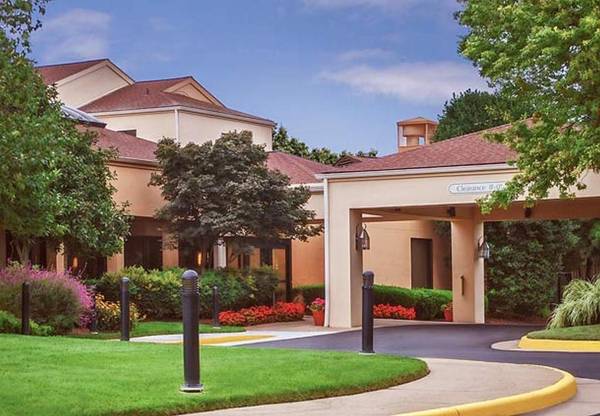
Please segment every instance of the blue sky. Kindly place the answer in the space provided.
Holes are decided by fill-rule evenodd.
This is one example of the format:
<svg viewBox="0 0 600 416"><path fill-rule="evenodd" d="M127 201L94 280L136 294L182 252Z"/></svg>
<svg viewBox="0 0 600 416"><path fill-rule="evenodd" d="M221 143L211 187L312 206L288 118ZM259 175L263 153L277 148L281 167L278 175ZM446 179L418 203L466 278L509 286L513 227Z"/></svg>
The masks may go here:
<svg viewBox="0 0 600 416"><path fill-rule="evenodd" d="M268 118L284 125L291 134L314 146L326 146L338 151L376 148L382 155L395 149L395 124L397 120L420 115L435 119L452 92L472 88L485 88L485 83L470 64L457 54L457 43L464 31L454 20L453 13L459 7L454 0L301 0L131 1L124 0L82 1L60 0L49 3L42 30L34 36L33 57L39 64L46 64L107 57L137 80L164 78L192 75L229 107Z"/></svg>

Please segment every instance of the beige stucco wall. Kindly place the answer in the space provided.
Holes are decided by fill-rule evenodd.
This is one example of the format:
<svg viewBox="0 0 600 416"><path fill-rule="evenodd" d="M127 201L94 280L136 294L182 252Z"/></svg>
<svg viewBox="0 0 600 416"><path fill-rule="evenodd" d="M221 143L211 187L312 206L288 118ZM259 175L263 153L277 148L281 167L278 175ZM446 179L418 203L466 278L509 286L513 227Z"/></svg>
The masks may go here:
<svg viewBox="0 0 600 416"><path fill-rule="evenodd" d="M373 271L375 275L375 283L380 284L411 288L411 238L432 239L433 248L433 280L434 288L440 288L447 289L451 287L451 270L449 266L449 241L439 236L436 232L432 221L397 221L395 222L385 222L371 223L367 224L371 245L370 250L363 251L363 259L364 269Z"/></svg>
<svg viewBox="0 0 600 416"><path fill-rule="evenodd" d="M248 130L252 132L254 144L265 144L266 150L272 150L272 131L270 126L263 125L231 119L196 113L179 110L179 138L181 142L186 142L190 141L200 143L219 138L223 132Z"/></svg>
<svg viewBox="0 0 600 416"><path fill-rule="evenodd" d="M195 99L201 101L210 103L211 101L209 99L190 83L186 84L181 87L174 90L173 93L178 93Z"/></svg>
<svg viewBox="0 0 600 416"><path fill-rule="evenodd" d="M294 240L292 242L292 285L296 286L312 284L323 284L324 280L324 243L323 234L311 238L305 242Z"/></svg>
<svg viewBox="0 0 600 416"><path fill-rule="evenodd" d="M115 201L120 202L129 202L129 206L128 210L131 215L142 217L153 217L156 211L163 203L159 188L152 186L148 186L153 170L146 167L136 167L131 165L119 164L111 164L110 169L116 173L117 177L113 184L116 188L116 192L114 196Z"/></svg>
<svg viewBox="0 0 600 416"><path fill-rule="evenodd" d="M90 72L85 71L84 74L77 74L76 76L67 78L57 83L57 91L62 102L69 106L77 108L111 92L117 89L128 85L127 81L117 74L108 66L103 65Z"/></svg>
<svg viewBox="0 0 600 416"><path fill-rule="evenodd" d="M119 131L135 129L137 131L136 136L157 142L164 137L176 138L175 112L173 110L165 111L134 113L114 115L93 114L99 119L107 124L106 128Z"/></svg>

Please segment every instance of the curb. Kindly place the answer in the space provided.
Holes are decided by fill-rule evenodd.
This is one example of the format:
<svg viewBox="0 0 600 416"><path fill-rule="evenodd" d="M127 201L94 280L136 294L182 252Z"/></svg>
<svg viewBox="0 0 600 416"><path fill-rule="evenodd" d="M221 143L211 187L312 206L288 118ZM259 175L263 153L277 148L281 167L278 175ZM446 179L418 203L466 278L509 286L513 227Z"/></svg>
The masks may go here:
<svg viewBox="0 0 600 416"><path fill-rule="evenodd" d="M567 340L545 339L535 339L529 338L525 335L518 341L518 347L524 350L551 351L560 352L600 352L600 341L589 341Z"/></svg>
<svg viewBox="0 0 600 416"><path fill-rule="evenodd" d="M564 371L549 367L544 367L560 372L563 376L558 382L544 388L525 393L491 400L422 411L399 414L394 416L512 416L545 409L567 401L574 397L577 391L575 378L570 374Z"/></svg>

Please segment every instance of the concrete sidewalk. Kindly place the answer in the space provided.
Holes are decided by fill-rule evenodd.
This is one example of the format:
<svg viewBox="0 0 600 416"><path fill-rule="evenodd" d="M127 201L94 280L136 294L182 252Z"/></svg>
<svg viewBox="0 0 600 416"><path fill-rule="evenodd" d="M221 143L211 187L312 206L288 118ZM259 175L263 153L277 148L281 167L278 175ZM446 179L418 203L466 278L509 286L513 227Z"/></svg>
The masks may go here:
<svg viewBox="0 0 600 416"><path fill-rule="evenodd" d="M289 416L332 415L340 415L351 416L355 415L388 416L409 412L445 407L461 404L495 399L538 390L558 382L564 376L559 372L545 367L511 364L440 359L426 359L432 373L420 380L386 389L354 395L308 401L222 410L195 414L199 416L226 416L231 415L254 416L285 415ZM576 415L579 413L563 413L563 415Z"/></svg>

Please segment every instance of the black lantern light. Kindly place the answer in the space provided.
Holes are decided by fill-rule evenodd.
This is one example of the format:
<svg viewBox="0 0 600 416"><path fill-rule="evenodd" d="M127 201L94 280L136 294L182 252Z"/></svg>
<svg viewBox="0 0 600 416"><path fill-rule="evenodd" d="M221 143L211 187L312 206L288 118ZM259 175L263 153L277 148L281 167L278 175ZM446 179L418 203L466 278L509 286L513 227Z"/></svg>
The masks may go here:
<svg viewBox="0 0 600 416"><path fill-rule="evenodd" d="M356 250L370 250L370 237L368 233L365 225L358 224L356 228L356 237L355 235L356 243Z"/></svg>
<svg viewBox="0 0 600 416"><path fill-rule="evenodd" d="M489 259L491 254L491 250L489 245L483 236L479 239L478 246L478 257L484 259Z"/></svg>

